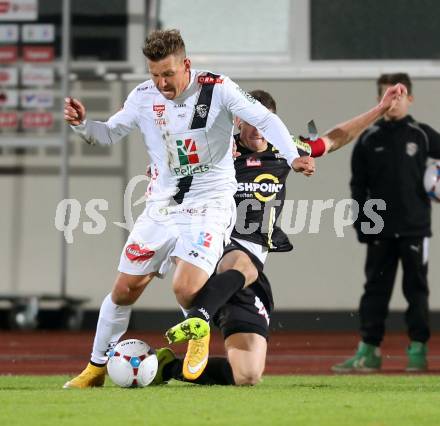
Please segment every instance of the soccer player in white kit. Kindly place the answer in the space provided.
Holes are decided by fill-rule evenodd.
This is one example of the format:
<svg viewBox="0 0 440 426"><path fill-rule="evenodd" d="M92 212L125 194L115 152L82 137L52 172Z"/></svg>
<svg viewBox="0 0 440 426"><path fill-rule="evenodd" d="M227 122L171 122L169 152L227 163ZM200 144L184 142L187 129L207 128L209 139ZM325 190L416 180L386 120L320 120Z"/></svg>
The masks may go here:
<svg viewBox="0 0 440 426"><path fill-rule="evenodd" d="M108 352L125 332L128 326L132 306L154 277L163 277L175 262L176 268L173 278L173 287L178 303L183 307L189 307L194 297L212 274L235 223L235 204L233 196L236 190L235 171L231 154L232 146L233 116L237 116L258 128L267 140L276 141L276 147L294 170L309 176L314 173L314 160L309 157L300 157L287 129L278 117L265 108L226 76L191 69L191 62L186 56L184 43L178 30L154 31L146 40L143 50L152 78L136 87L129 95L122 109L105 122L86 121L86 110L80 101L70 98L65 99L65 119L88 143L106 145L115 143L137 127L141 131L152 165L152 179L148 189L148 198L145 209L136 222L122 252L117 275L112 291L104 300L101 306L90 362L82 373L65 384L64 388L84 388L103 385ZM197 364L194 368L205 368Z"/></svg>

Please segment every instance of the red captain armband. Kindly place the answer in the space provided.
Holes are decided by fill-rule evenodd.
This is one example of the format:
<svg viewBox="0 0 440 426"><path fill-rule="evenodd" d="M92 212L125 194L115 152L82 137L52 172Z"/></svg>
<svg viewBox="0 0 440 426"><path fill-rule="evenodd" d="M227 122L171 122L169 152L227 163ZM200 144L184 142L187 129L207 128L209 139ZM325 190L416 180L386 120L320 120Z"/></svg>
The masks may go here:
<svg viewBox="0 0 440 426"><path fill-rule="evenodd" d="M306 144L310 147L308 151L310 156L313 157L318 157L322 156L325 152L325 143L323 139L322 138L318 138L314 140L300 136L299 137L302 143Z"/></svg>

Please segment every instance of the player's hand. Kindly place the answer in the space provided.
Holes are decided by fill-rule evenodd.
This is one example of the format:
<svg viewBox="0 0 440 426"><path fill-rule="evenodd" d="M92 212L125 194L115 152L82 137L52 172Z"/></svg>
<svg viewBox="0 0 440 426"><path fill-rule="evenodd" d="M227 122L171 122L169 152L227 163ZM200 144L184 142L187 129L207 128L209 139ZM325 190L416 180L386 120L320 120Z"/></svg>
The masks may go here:
<svg viewBox="0 0 440 426"><path fill-rule="evenodd" d="M237 146L235 142L234 140L232 150L232 155L234 160L242 154L237 150Z"/></svg>
<svg viewBox="0 0 440 426"><path fill-rule="evenodd" d="M65 98L64 111L64 118L67 123L71 125L76 126L82 123L85 119L86 115L86 111L84 106L79 100L69 97Z"/></svg>
<svg viewBox="0 0 440 426"><path fill-rule="evenodd" d="M295 159L292 163L292 169L296 172L300 172L306 176L311 176L314 174L315 170L315 162L314 158L307 156L303 156Z"/></svg>
<svg viewBox="0 0 440 426"><path fill-rule="evenodd" d="M402 97L407 95L407 88L403 84L399 83L395 85L388 88L385 92L379 104L380 109L385 113L394 106L398 102L399 102Z"/></svg>

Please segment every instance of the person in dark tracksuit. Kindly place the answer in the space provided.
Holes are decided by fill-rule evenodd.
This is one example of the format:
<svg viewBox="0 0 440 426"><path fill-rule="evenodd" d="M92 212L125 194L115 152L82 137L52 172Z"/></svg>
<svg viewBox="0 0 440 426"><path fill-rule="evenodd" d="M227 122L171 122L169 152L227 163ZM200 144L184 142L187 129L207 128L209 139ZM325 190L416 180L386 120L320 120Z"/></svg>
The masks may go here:
<svg viewBox="0 0 440 426"><path fill-rule="evenodd" d="M361 340L355 356L332 368L334 372L373 371L381 368L380 345L384 336L386 319L399 260L403 268L403 293L408 303L405 318L411 343L407 349L408 361L406 371L422 371L427 369L427 342L430 336L428 299L429 293L427 276L428 268L428 240L431 235L431 204L422 182L428 158L440 158L440 134L427 125L417 121L407 112L413 100L411 80L407 74L383 74L377 81L379 96L389 86L398 82L407 86L408 94L380 120L361 135L353 151L351 188L352 198L358 202L360 213L355 227L359 241L367 244L367 255L365 267L366 282L359 309ZM387 209L377 212L383 218L383 229L377 234L367 233L370 226L362 208L368 199L380 199L385 201Z"/></svg>

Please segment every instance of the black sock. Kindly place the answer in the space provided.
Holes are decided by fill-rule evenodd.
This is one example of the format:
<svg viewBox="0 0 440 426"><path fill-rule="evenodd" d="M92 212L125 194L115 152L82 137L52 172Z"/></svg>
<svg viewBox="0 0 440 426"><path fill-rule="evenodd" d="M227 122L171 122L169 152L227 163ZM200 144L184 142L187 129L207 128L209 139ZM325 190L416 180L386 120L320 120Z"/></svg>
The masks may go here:
<svg viewBox="0 0 440 426"><path fill-rule="evenodd" d="M204 371L199 378L193 381L187 380L183 378L182 371L183 359L176 359L164 367L163 374L164 381L168 381L172 378L177 380L204 385L234 385L235 383L233 376L232 369L226 358L222 357L211 357Z"/></svg>
<svg viewBox="0 0 440 426"><path fill-rule="evenodd" d="M105 363L101 364L100 363L96 363L90 360L90 364L96 367L105 367L106 364Z"/></svg>
<svg viewBox="0 0 440 426"><path fill-rule="evenodd" d="M168 381L171 379L175 379L181 381L183 381L182 369L183 364L183 360L178 358L177 358L172 361L164 366L162 375L164 381Z"/></svg>
<svg viewBox="0 0 440 426"><path fill-rule="evenodd" d="M188 317L197 317L209 321L226 302L237 292L244 287L245 281L245 277L241 272L231 269L210 277L206 283L197 294L192 303L192 305L188 312Z"/></svg>

